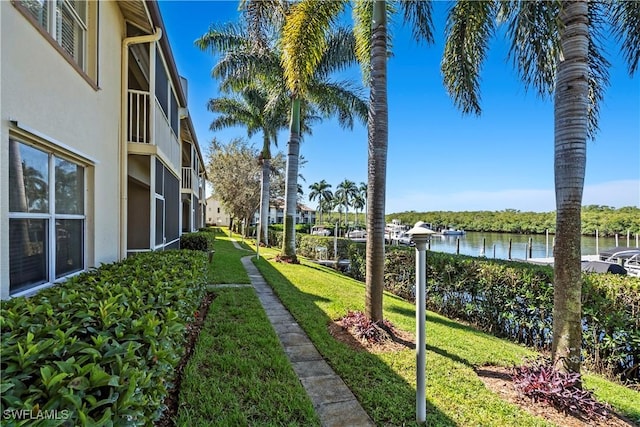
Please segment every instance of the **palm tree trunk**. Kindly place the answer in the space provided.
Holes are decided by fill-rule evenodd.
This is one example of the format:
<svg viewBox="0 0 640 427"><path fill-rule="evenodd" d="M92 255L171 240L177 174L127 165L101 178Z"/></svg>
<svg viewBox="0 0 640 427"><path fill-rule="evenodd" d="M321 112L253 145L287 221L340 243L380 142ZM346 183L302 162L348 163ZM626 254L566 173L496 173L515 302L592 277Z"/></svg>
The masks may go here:
<svg viewBox="0 0 640 427"><path fill-rule="evenodd" d="M368 318L375 322L381 322L383 318L382 301L384 285L384 260L385 252L384 241L386 182L386 172L388 137L387 73L387 62L386 1L374 1L371 62L371 89L368 125L368 189L367 226L368 242L366 246L366 292L365 311Z"/></svg>
<svg viewBox="0 0 640 427"><path fill-rule="evenodd" d="M299 166L300 112L300 99L296 97L292 102L292 108L290 130L290 139L288 145L288 150L285 193L284 228L282 255L293 262L297 261L296 255L295 238L295 217L297 202L297 181Z"/></svg>
<svg viewBox="0 0 640 427"><path fill-rule="evenodd" d="M560 35L561 39L562 55L558 63L554 104L555 134L555 155L556 233L554 280L553 333L552 354L553 362L562 361L561 368L568 371L579 372L582 334L581 321L581 209L586 160L586 142L588 131L589 93L589 78L588 55L589 36L588 5L586 1L564 2L561 17L563 25Z"/></svg>
<svg viewBox="0 0 640 427"><path fill-rule="evenodd" d="M264 158L262 168L262 186L260 206L260 221L262 240L268 247L268 218L269 204L270 182L270 158ZM260 236L258 236L258 245L260 241Z"/></svg>
<svg viewBox="0 0 640 427"><path fill-rule="evenodd" d="M261 232L263 236L262 239L266 246L268 246L268 216L270 192L270 167L271 169L270 161L271 157L270 146L270 140L267 132L265 130L263 137L263 141L262 158L263 162L262 166L261 189L260 212L260 220ZM258 234L258 246L260 243L260 237Z"/></svg>

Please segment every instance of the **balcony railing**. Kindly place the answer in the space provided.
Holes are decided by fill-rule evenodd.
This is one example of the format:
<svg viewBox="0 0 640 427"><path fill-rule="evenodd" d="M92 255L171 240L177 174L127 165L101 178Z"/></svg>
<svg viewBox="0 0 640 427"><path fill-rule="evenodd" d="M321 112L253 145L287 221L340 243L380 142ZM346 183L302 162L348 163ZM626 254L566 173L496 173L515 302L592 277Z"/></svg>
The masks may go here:
<svg viewBox="0 0 640 427"><path fill-rule="evenodd" d="M182 167L182 189L185 189L192 190L194 187L193 188L194 182L197 186L198 182L197 177L194 172L192 168L188 167Z"/></svg>
<svg viewBox="0 0 640 427"><path fill-rule="evenodd" d="M127 131L127 142L144 143L149 143L149 92L129 89L128 92L128 108Z"/></svg>

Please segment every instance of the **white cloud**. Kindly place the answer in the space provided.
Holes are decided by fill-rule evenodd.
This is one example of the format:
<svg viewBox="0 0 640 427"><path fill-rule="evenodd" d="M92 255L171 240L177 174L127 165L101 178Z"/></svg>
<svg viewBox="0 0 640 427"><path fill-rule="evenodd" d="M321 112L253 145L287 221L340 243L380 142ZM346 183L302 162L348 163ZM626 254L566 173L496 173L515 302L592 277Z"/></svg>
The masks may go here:
<svg viewBox="0 0 640 427"><path fill-rule="evenodd" d="M474 211L481 210L498 211L506 209L516 209L522 211L549 212L555 210L555 197L554 188L549 189L514 189L490 191L467 191L448 194L439 194L426 191L408 191L401 194L387 194L387 213L415 210L419 211ZM584 186L583 205L594 204L612 206L617 208L625 206L640 206L640 180L620 180Z"/></svg>

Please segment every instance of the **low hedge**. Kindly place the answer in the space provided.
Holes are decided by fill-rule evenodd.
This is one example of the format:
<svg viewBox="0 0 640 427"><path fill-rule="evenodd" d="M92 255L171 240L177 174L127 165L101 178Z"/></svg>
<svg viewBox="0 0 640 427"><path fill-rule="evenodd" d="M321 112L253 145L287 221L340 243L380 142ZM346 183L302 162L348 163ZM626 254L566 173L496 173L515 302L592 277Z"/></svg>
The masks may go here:
<svg viewBox="0 0 640 427"><path fill-rule="evenodd" d="M501 260L493 260L433 252L428 252L427 308L449 317L461 319L495 335L544 350L550 350L552 337L553 283L553 271L551 267ZM585 363L596 371L615 375L625 381L640 383L640 279L627 276L588 273L583 275L583 355ZM415 298L415 250L395 249L386 253L385 270L385 289L410 300Z"/></svg>
<svg viewBox="0 0 640 427"><path fill-rule="evenodd" d="M67 425L72 426L151 425L161 414L165 397L174 377L174 369L183 355L186 325L193 320L205 292L206 258L205 254L189 251L168 251L139 254L118 263L104 265L97 269L71 278L65 282L28 298L21 297L3 301L0 310L1 344L1 405L3 425Z"/></svg>
<svg viewBox="0 0 640 427"><path fill-rule="evenodd" d="M334 251L334 236L322 236L305 234L296 232L295 236L296 240L296 251L298 255L314 259L317 258L318 248L325 248L327 259L335 259L336 255ZM349 259L352 250L352 246L357 244L347 239L337 238L337 254L340 259ZM271 246L282 247L283 232L274 232L273 237L270 241ZM365 244L360 243L363 248Z"/></svg>
<svg viewBox="0 0 640 427"><path fill-rule="evenodd" d="M215 229L204 229L197 232L187 233L180 235L180 249L184 249L202 251L208 251L213 249L215 242Z"/></svg>

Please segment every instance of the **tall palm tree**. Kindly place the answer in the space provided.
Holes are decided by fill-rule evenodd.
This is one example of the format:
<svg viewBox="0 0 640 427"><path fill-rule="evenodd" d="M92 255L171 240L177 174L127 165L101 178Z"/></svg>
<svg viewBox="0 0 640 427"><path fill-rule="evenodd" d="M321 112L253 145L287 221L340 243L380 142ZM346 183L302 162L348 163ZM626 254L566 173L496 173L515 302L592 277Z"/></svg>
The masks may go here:
<svg viewBox="0 0 640 427"><path fill-rule="evenodd" d="M325 179L320 181L309 186L310 191L309 196L309 201L314 201L318 198L318 210L320 214L319 222L322 223L322 218L323 208L326 204L326 201L333 199L333 194L331 190L331 184L327 183Z"/></svg>
<svg viewBox="0 0 640 427"><path fill-rule="evenodd" d="M534 86L541 95L554 94L554 164L556 207L556 229L552 357L554 362L562 361L561 368L579 373L582 332L581 325L581 270L580 266L581 208L585 172L587 139L594 136L597 129L598 108L608 81L608 61L603 57L600 36L603 24L608 18L621 44L631 73L635 72L640 56L640 6L638 2L615 1L609 4L588 1L502 2L492 1L458 1L450 12L447 25L447 38L442 66L445 83L456 104L465 112L480 113L479 90L479 72L498 18L508 25L507 35L511 40L510 55L526 86Z"/></svg>
<svg viewBox="0 0 640 427"><path fill-rule="evenodd" d="M287 112L286 103L268 105L269 97L267 92L263 87L253 86L248 86L235 97L222 97L211 99L208 104L209 111L220 114L211 124L210 129L214 130L241 125L246 126L248 137L252 137L257 132L261 131L263 135L263 145L259 160L262 166L260 212L261 235L258 236L258 245L261 239L268 246L268 220L267 220L269 205L271 163L271 143L277 144L277 134L280 129L284 129L287 125Z"/></svg>
<svg viewBox="0 0 640 427"><path fill-rule="evenodd" d="M345 209L345 226L349 225L348 224L348 219L349 207L352 203L353 200L356 195L358 190L355 182L346 179L336 187L335 198L340 201L340 202Z"/></svg>
<svg viewBox="0 0 640 427"><path fill-rule="evenodd" d="M306 99L314 103L327 116L336 115L340 124L347 128L352 128L355 117L364 120L366 116L366 104L360 97L359 91L349 82L335 83L329 80L333 73L345 69L356 62L355 51L355 40L351 32L341 29L333 30L333 21L345 5L340 2L314 0L306 0L293 5L290 12L286 17L281 40L283 49L282 62L286 84L291 94L291 120L287 164L287 185L285 195L284 229L282 257L296 262L294 217L295 213L295 191L298 173L299 141L299 117L301 100Z"/></svg>
<svg viewBox="0 0 640 427"><path fill-rule="evenodd" d="M387 23L387 13L396 11L383 0L357 2L354 8L354 17L356 37L358 41L358 58L363 66L364 75L370 86L370 94L368 128L368 149L367 210L366 220L368 241L366 247L366 278L365 315L374 322L381 322L383 318L382 302L384 285L384 261L385 251L384 242L388 132L387 71L388 44ZM414 39L428 43L433 43L430 1L398 1L405 22L412 26Z"/></svg>
<svg viewBox="0 0 640 427"><path fill-rule="evenodd" d="M288 114L290 102L288 89L283 83L283 69L280 63L281 52L263 31L252 31L244 26L227 25L212 28L194 43L201 49L223 54L211 72L214 78L221 79L220 87L223 92L239 94L241 101L224 98L209 104L209 108L228 108L230 112L212 124L212 129L238 125L246 125L250 136L262 129L263 135L263 147L260 160L263 167L260 217L263 239L268 244L268 224L267 220L269 200L270 143L277 143L277 132L288 125ZM319 119L313 106L305 103L300 121L302 135L311 133L310 125Z"/></svg>

